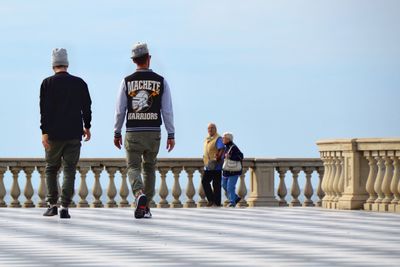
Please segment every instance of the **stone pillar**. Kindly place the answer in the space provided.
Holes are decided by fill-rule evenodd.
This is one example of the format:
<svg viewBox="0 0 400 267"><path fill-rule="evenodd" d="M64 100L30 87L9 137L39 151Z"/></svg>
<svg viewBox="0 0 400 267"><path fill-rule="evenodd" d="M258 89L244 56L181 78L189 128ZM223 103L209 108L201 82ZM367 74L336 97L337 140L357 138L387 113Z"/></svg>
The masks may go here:
<svg viewBox="0 0 400 267"><path fill-rule="evenodd" d="M188 176L188 181L186 189L186 193L187 199L186 203L184 205L185 208L195 208L196 206L196 204L193 198L196 192L195 189L193 181L193 175L196 169L197 168L189 168L185 167L185 170Z"/></svg>
<svg viewBox="0 0 400 267"><path fill-rule="evenodd" d="M166 180L166 176L169 170L169 168L158 168L160 174L161 180L159 191L160 200L158 204L157 205L158 208L169 208L170 206L166 198L167 198L168 194L169 194L167 185Z"/></svg>
<svg viewBox="0 0 400 267"><path fill-rule="evenodd" d="M304 207L311 207L315 206L311 198L312 198L314 192L311 181L311 177L314 170L314 168L308 167L304 168L304 170L306 177L306 182L305 186L304 191L305 200L303 204Z"/></svg>
<svg viewBox="0 0 400 267"><path fill-rule="evenodd" d="M118 206L115 200L115 196L117 195L117 192L115 184L115 173L116 173L118 169L115 167L106 167L106 170L109 175L109 182L108 186L107 191L108 200L106 204L106 207L111 208L118 207Z"/></svg>
<svg viewBox="0 0 400 267"><path fill-rule="evenodd" d="M285 179L286 173L288 170L288 168L286 167L278 167L277 170L279 174L280 181L279 182L277 194L279 197L279 206L284 206L284 207L288 206L286 199L285 200L287 193L287 188L285 183Z"/></svg>
<svg viewBox="0 0 400 267"><path fill-rule="evenodd" d="M12 174L13 178L10 195L11 195L12 199L11 204L10 202L10 207L17 208L21 207L21 205L19 200L20 192L21 194L18 180L18 176L21 169L20 167L11 167L10 170Z"/></svg>
<svg viewBox="0 0 400 267"><path fill-rule="evenodd" d="M317 168L317 169L319 180L317 190L317 194L319 198L316 204L317 207L322 207L322 200L325 195L324 191L322 189L323 180L324 176L324 168L322 167L321 167Z"/></svg>
<svg viewBox="0 0 400 267"><path fill-rule="evenodd" d="M250 207L274 206L278 206L279 204L278 200L275 198L274 189L274 168L273 164L256 160L254 167L250 168L251 175L250 180L251 180L250 189L250 196L247 201Z"/></svg>
<svg viewBox="0 0 400 267"><path fill-rule="evenodd" d="M46 207L47 205L46 199L47 193L47 187L45 177L45 167L43 166L41 166L37 168L37 169L40 175L40 180L38 192L39 199L40 199L37 204L37 207Z"/></svg>
<svg viewBox="0 0 400 267"><path fill-rule="evenodd" d="M80 184L78 194L80 197L80 199L77 205L78 207L83 208L89 207L88 201L86 199L88 195L88 190L87 186L86 179L87 174L90 169L90 167L78 167L78 172L79 170L81 181L80 179Z"/></svg>
<svg viewBox="0 0 400 267"><path fill-rule="evenodd" d="M34 167L24 167L23 170L25 172L26 176L26 181L24 189L24 195L26 199L22 207L29 208L35 207L35 206L32 200L32 195L33 197L34 192L31 179L32 178L32 174L34 170Z"/></svg>
<svg viewBox="0 0 400 267"><path fill-rule="evenodd" d="M391 158L393 162L393 168L394 166L393 173L393 177L391 182L390 189L393 194L394 198L393 199L389 205L389 212L396 212L396 206L398 206L400 202L400 171L399 156L394 154ZM399 211L400 213L400 208Z"/></svg>
<svg viewBox="0 0 400 267"><path fill-rule="evenodd" d="M126 167L122 167L118 169L121 175L121 183L120 190L119 194L121 198L121 200L119 203L119 207L129 207L129 202L127 199L129 195L129 188L127 182L127 169Z"/></svg>
<svg viewBox="0 0 400 267"><path fill-rule="evenodd" d="M92 170L94 174L95 181L94 182L92 193L93 193L94 200L91 206L95 208L101 208L104 206L100 198L101 198L102 194L102 189L100 181L100 177L102 170L103 172L103 167L93 167Z"/></svg>
<svg viewBox="0 0 400 267"><path fill-rule="evenodd" d="M170 205L171 208L182 208L183 206L180 200L180 197L182 192L179 180L181 171L182 171L182 167L173 167L172 170L172 172L174 176L174 182L172 190L172 195L174 199Z"/></svg>
<svg viewBox="0 0 400 267"><path fill-rule="evenodd" d="M200 182L198 192L199 198L200 198L197 204L197 207L206 207L207 203L206 197L203 186L202 185L202 178L204 174L204 168L202 167L197 170L200 172Z"/></svg>
<svg viewBox="0 0 400 267"><path fill-rule="evenodd" d="M4 184L3 177L4 179L4 173L6 172L7 168L5 167L0 167L0 207L7 207L7 205L5 201L4 202L4 198L6 194L6 190Z"/></svg>

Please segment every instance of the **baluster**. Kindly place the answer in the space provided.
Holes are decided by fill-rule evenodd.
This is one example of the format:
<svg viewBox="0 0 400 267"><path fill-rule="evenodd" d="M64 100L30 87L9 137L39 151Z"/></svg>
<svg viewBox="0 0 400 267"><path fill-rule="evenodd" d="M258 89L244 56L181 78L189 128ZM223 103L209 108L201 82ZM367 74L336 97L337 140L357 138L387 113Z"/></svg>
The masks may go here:
<svg viewBox="0 0 400 267"><path fill-rule="evenodd" d="M160 174L161 180L159 191L160 200L158 204L157 203L157 207L162 208L169 208L170 206L166 198L168 197L169 192L168 187L166 181L166 176L169 170L169 168L159 167L158 170Z"/></svg>
<svg viewBox="0 0 400 267"><path fill-rule="evenodd" d="M340 173L338 187L338 209L339 207L339 202L341 198L342 197L344 192L345 176L344 161L344 157L341 155L340 159L339 157L340 165Z"/></svg>
<svg viewBox="0 0 400 267"><path fill-rule="evenodd" d="M184 207L188 208L192 208L196 207L196 204L193 198L195 194L195 189L193 181L193 175L196 169L194 168L186 168L185 166L185 170L187 173L188 177L188 181L186 191L187 200L184 206Z"/></svg>
<svg viewBox="0 0 400 267"><path fill-rule="evenodd" d="M7 170L7 168L5 167L0 167L0 207L7 207L7 205L5 201L4 202L4 198L6 194L6 190L4 184L4 175Z"/></svg>
<svg viewBox="0 0 400 267"><path fill-rule="evenodd" d="M119 170L121 174L121 183L120 192L119 194L121 198L121 200L119 204L119 207L129 207L129 202L127 199L127 198L129 194L129 188L127 182L127 168L123 167L119 169Z"/></svg>
<svg viewBox="0 0 400 267"><path fill-rule="evenodd" d="M100 199L102 195L102 189L100 181L100 176L103 169L103 167L92 167L92 170L94 174L95 182L94 180L93 192L93 196L95 200L94 201L93 200L92 207L99 208L103 207L102 201Z"/></svg>
<svg viewBox="0 0 400 267"><path fill-rule="evenodd" d="M33 171L34 171L34 167L24 167L23 170L25 172L26 176L26 181L24 191L24 195L26 199L23 205L23 207L28 208L34 207L35 206L31 198L33 198L32 197L34 193L32 184L31 180Z"/></svg>
<svg viewBox="0 0 400 267"><path fill-rule="evenodd" d="M39 171L40 179L38 191L38 195L40 199L38 202L37 207L47 207L46 197L47 193L46 181L45 176L45 167L43 166L39 166L41 167L37 167L38 173Z"/></svg>
<svg viewBox="0 0 400 267"><path fill-rule="evenodd" d="M280 180L277 193L280 198L279 201L279 206L288 206L286 199L285 200L287 193L287 188L285 183L285 179L286 173L289 169L289 168L282 167L278 167L277 170L278 171Z"/></svg>
<svg viewBox="0 0 400 267"><path fill-rule="evenodd" d="M198 196L199 194L200 199L197 204L198 207L205 207L207 204L207 200L205 199L206 197L203 186L201 181L204 174L204 170L203 168L199 168L198 170L200 173L200 183L198 191Z"/></svg>
<svg viewBox="0 0 400 267"><path fill-rule="evenodd" d="M393 174L393 178L391 184L391 190L394 196L393 200L392 200L391 204L398 204L400 201L400 172L399 174L400 170L399 160L398 156L392 156L391 159L392 157L394 167Z"/></svg>
<svg viewBox="0 0 400 267"><path fill-rule="evenodd" d="M338 151L336 156L335 163L336 173L334 180L333 187L334 195L332 208L336 209L340 206L338 204L340 196L341 196L339 186L341 175L341 153L339 152Z"/></svg>
<svg viewBox="0 0 400 267"><path fill-rule="evenodd" d="M378 155L377 157L376 155L376 159L378 167L378 171L376 181L375 179L374 189L378 196L374 203L373 207L373 211L379 211L379 205L381 204L384 197L384 195L382 189L382 184L385 172L385 169L384 160L382 156Z"/></svg>
<svg viewBox="0 0 400 267"><path fill-rule="evenodd" d="M314 204L311 198L312 198L314 192L313 189L311 181L311 177L314 170L315 169L311 167L307 167L303 169L306 178L306 182L304 190L305 201L303 202L303 206L306 207L313 207L314 205Z"/></svg>
<svg viewBox="0 0 400 267"><path fill-rule="evenodd" d="M10 204L10 207L17 208L21 207L19 200L20 193L20 188L18 182L18 176L21 169L22 168L16 167L11 167L10 170L12 174L13 178L13 180L11 190L11 196L13 199Z"/></svg>
<svg viewBox="0 0 400 267"><path fill-rule="evenodd" d="M174 198L174 199L171 204L171 207L174 208L182 208L183 206L179 198L180 198L182 192L181 189L179 181L179 175L182 170L182 168L180 167L173 167L172 170L174 177L174 182L172 191L172 195Z"/></svg>
<svg viewBox="0 0 400 267"><path fill-rule="evenodd" d="M324 167L318 167L317 169L319 180L317 190L317 195L319 198L316 204L317 207L322 207L322 199L324 198L325 194L326 193L322 190L322 186L325 172Z"/></svg>
<svg viewBox="0 0 400 267"><path fill-rule="evenodd" d="M395 207L395 212L400 212L400 172L400 164L399 166L400 158L399 160L400 155L400 151L396 151L395 158L395 167L394 172L398 180L399 180L397 188L397 192L399 193L397 200L398 198L398 201Z"/></svg>
<svg viewBox="0 0 400 267"><path fill-rule="evenodd" d="M78 194L80 197L80 199L78 203L78 207L83 208L89 207L89 204L87 200L88 192L87 182L86 181L88 171L89 173L90 167L85 167L79 166L78 169L81 178L80 183L79 191Z"/></svg>
<svg viewBox="0 0 400 267"><path fill-rule="evenodd" d="M292 200L290 204L291 207L300 206L302 205L298 199L298 197L300 194L300 190L298 182L298 177L299 173L301 170L301 168L297 167L292 167L291 170L293 179L291 189Z"/></svg>
<svg viewBox="0 0 400 267"><path fill-rule="evenodd" d="M332 156L331 154L331 177L330 175L328 186L327 186L329 194L328 203L328 204L327 208L331 209L334 208L334 204L333 202L335 198L334 183L336 176L337 167L336 164L336 156L334 155Z"/></svg>
<svg viewBox="0 0 400 267"><path fill-rule="evenodd" d="M367 193L368 191L369 197L364 205L364 209L367 210L372 210L372 205L375 201L377 197L377 195L374 189L374 185L376 180L378 168L377 162L371 152L367 151L369 152L365 152L365 156L368 161L369 169L369 174L367 179L366 188Z"/></svg>
<svg viewBox="0 0 400 267"><path fill-rule="evenodd" d="M72 193L71 200L71 204L70 202L69 207L73 208L77 208L75 207L77 206L74 200L75 192L76 194L75 189L75 182L74 184L74 189ZM65 175L63 171L63 179L65 179L64 175ZM76 176L76 172L77 172L75 169L75 178ZM60 192L62 192L61 190Z"/></svg>
<svg viewBox="0 0 400 267"><path fill-rule="evenodd" d="M242 174L240 177L240 181L238 191L237 193L238 195L241 199L238 204L239 207L248 207L248 205L246 199L245 199L247 194L247 190L245 181L245 177L246 173L248 170L248 168L243 168Z"/></svg>
<svg viewBox="0 0 400 267"><path fill-rule="evenodd" d="M331 173L331 160L329 156L328 152L323 152L324 158L324 177L322 181L322 190L323 190L325 194L322 200L322 207L324 208L328 208L329 191L328 186Z"/></svg>
<svg viewBox="0 0 400 267"><path fill-rule="evenodd" d="M389 154L388 156L384 156L383 158L385 162L385 173L382 184L382 191L385 197L382 201L382 210L384 211L388 211L388 206L391 202L393 199L393 195L390 189L390 185L393 177L393 162L390 157Z"/></svg>
<svg viewBox="0 0 400 267"><path fill-rule="evenodd" d="M109 176L109 182L107 190L107 195L109 200L107 202L106 207L110 208L117 207L117 204L115 200L115 195L116 197L117 192L115 184L115 174L117 170L117 168L113 167L106 167L106 171L108 172Z"/></svg>

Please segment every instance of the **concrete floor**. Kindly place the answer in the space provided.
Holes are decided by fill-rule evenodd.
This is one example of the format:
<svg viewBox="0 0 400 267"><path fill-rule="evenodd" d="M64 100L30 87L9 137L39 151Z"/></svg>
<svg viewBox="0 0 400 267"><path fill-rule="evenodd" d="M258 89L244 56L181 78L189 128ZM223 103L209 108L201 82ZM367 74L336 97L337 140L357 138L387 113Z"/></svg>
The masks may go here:
<svg viewBox="0 0 400 267"><path fill-rule="evenodd" d="M1 208L0 213L0 266L240 266L400 266L400 214L371 213L362 211L333 211L316 208L252 208L244 209L212 208L190 209L153 209L153 219L133 219L133 209L70 209L72 220L61 220L57 217L46 218L42 216L44 209L23 209Z"/></svg>

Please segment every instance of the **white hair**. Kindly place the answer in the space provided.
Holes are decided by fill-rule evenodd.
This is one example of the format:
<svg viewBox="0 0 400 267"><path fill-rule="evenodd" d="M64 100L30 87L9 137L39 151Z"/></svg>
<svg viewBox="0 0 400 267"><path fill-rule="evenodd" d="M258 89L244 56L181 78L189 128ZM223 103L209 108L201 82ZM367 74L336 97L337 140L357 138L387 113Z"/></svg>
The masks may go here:
<svg viewBox="0 0 400 267"><path fill-rule="evenodd" d="M225 132L224 134L223 132L223 137L225 137L231 141L233 141L233 134L229 132Z"/></svg>

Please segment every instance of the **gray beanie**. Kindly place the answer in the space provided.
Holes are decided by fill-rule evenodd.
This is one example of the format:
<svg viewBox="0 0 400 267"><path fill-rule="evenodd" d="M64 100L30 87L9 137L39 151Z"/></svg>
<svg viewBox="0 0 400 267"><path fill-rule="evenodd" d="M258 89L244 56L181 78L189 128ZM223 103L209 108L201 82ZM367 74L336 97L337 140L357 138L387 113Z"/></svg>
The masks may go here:
<svg viewBox="0 0 400 267"><path fill-rule="evenodd" d="M54 48L52 52L52 65L53 67L58 66L67 66L69 65L68 58L67 50L63 48Z"/></svg>
<svg viewBox="0 0 400 267"><path fill-rule="evenodd" d="M132 51L132 59L137 58L143 56L150 53L149 52L149 51L146 43L141 43L139 42L133 46Z"/></svg>

